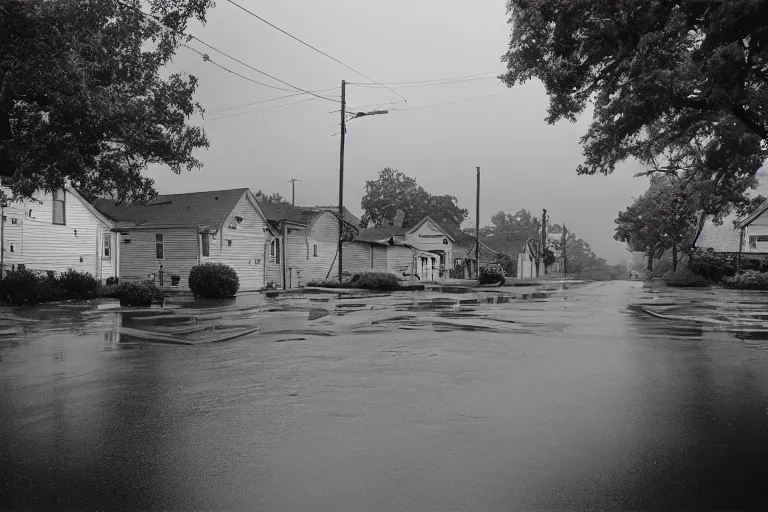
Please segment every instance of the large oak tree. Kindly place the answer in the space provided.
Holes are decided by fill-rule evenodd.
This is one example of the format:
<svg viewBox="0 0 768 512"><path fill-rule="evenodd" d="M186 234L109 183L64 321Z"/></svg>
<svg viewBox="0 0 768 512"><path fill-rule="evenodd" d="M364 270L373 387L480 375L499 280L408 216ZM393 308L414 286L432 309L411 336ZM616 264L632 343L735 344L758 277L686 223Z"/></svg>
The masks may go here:
<svg viewBox="0 0 768 512"><path fill-rule="evenodd" d="M164 164L176 173L202 166L193 155L193 149L208 147L208 140L202 128L188 125L189 117L202 108L192 99L198 82L194 77L179 73L164 77L161 68L171 60L177 47L186 41L185 31L189 20L205 21L206 10L212 5L212 0L1 0L0 5L0 179L16 198L29 197L41 190L52 191L70 182L87 197L107 195L122 201L142 201L154 196L153 182L141 174L151 164Z"/></svg>
<svg viewBox="0 0 768 512"><path fill-rule="evenodd" d="M720 211L731 208L734 195L742 195L756 184L754 174L765 159L768 140L768 23L768 0L509 0L510 22L513 28L508 52L503 56L509 70L501 77L510 87L536 77L544 83L550 100L547 122L554 123L563 119L574 121L591 103L594 109L592 123L582 139L584 162L576 170L582 174L612 173L619 162L632 157L647 165L651 172L679 174L687 181L698 181L716 191L727 187L727 193L710 197L710 209Z"/></svg>

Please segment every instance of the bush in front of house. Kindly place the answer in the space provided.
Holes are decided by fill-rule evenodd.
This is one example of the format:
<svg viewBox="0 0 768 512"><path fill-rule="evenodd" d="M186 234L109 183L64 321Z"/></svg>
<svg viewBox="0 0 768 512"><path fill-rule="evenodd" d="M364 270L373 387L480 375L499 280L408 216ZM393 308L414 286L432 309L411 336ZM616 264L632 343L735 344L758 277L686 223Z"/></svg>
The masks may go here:
<svg viewBox="0 0 768 512"><path fill-rule="evenodd" d="M38 286L42 280L38 274L25 268L7 271L1 285L3 301L21 306L26 305L32 305L40 302L38 294Z"/></svg>
<svg viewBox="0 0 768 512"><path fill-rule="evenodd" d="M119 278L117 277L108 277L106 280L105 284L108 286L115 286L119 284Z"/></svg>
<svg viewBox="0 0 768 512"><path fill-rule="evenodd" d="M479 280L479 284L495 284L499 283L504 284L505 280L504 272L502 268L495 266L493 267L486 267L480 269Z"/></svg>
<svg viewBox="0 0 768 512"><path fill-rule="evenodd" d="M692 272L701 276L712 282L720 282L723 278L735 276L736 272L735 267L728 263L724 256L711 250L705 250L697 249L689 261L688 267Z"/></svg>
<svg viewBox="0 0 768 512"><path fill-rule="evenodd" d="M155 303L162 302L164 297L162 291L151 281L143 281L141 282L124 282L117 285L114 295L119 299L121 306L140 307L148 307Z"/></svg>
<svg viewBox="0 0 768 512"><path fill-rule="evenodd" d="M59 276L58 283L69 297L83 300L93 298L100 284L90 273L84 272L79 272L74 269L70 268Z"/></svg>
<svg viewBox="0 0 768 512"><path fill-rule="evenodd" d="M728 288L744 290L768 290L768 273L765 273L753 270L748 270L731 277L727 278L723 280L723 284Z"/></svg>
<svg viewBox="0 0 768 512"><path fill-rule="evenodd" d="M218 298L231 297L235 295L239 288L239 279L237 274L233 268L227 265L220 263L205 263L194 266L190 272L188 283L191 291L196 297L211 298Z"/></svg>
<svg viewBox="0 0 768 512"><path fill-rule="evenodd" d="M694 273L683 266L676 271L668 271L662 278L666 285L670 287L705 287L709 286L709 281L704 277Z"/></svg>
<svg viewBox="0 0 768 512"><path fill-rule="evenodd" d="M399 288L399 281L396 275L385 272L364 272L357 275L357 278L353 280L356 286L364 289L390 291Z"/></svg>

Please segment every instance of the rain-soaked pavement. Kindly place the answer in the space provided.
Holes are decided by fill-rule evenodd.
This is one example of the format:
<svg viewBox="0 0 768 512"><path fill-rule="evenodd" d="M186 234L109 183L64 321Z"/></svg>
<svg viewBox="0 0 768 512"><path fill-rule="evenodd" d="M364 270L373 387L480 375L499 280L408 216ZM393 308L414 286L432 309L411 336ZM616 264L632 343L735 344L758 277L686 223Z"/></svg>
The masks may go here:
<svg viewBox="0 0 768 512"><path fill-rule="evenodd" d="M469 294L410 293L391 296L284 296L274 300L248 295L231 304L192 304L174 310L122 313L74 305L2 312L0 321L0 509L164 509L334 511L402 510L409 511L560 509L768 509L765 475L768 468L768 342L646 314L629 303L654 300L659 308L667 298L650 297L638 282L595 283L536 299L521 300L522 289ZM768 297L756 307L768 313Z"/></svg>

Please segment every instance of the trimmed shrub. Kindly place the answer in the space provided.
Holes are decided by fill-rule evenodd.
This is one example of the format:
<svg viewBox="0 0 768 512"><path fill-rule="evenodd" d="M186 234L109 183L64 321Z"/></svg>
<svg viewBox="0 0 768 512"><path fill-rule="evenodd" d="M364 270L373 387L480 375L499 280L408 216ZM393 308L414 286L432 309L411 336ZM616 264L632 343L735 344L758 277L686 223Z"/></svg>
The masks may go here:
<svg viewBox="0 0 768 512"><path fill-rule="evenodd" d="M163 301L164 296L160 289L151 281L122 283L117 286L115 293L120 302L120 306L145 307L151 306L154 303Z"/></svg>
<svg viewBox="0 0 768 512"><path fill-rule="evenodd" d="M488 267L480 269L479 280L479 284L490 284L505 283L505 278L504 271L499 267Z"/></svg>
<svg viewBox="0 0 768 512"><path fill-rule="evenodd" d="M719 282L726 277L731 277L735 275L736 271L735 267L729 264L723 256L710 250L706 250L697 249L689 262L689 268L692 272L701 276L712 282Z"/></svg>
<svg viewBox="0 0 768 512"><path fill-rule="evenodd" d="M236 294L239 288L239 279L234 269L227 265L220 263L205 263L194 266L190 272L188 283L191 290L195 297L214 298L232 297Z"/></svg>
<svg viewBox="0 0 768 512"><path fill-rule="evenodd" d="M72 298L72 295L65 290L57 279L53 278L38 278L38 284L35 292L36 298L35 302L38 303L53 302L65 300Z"/></svg>
<svg viewBox="0 0 768 512"><path fill-rule="evenodd" d="M25 268L7 271L2 282L2 294L3 300L20 306L25 305L32 305L39 302L38 291L38 286L41 280L39 276L34 272Z"/></svg>
<svg viewBox="0 0 768 512"><path fill-rule="evenodd" d="M381 290L394 290L399 288L399 281L396 275L384 272L365 272L354 276L358 278L352 281L359 287L364 289Z"/></svg>
<svg viewBox="0 0 768 512"><path fill-rule="evenodd" d="M95 293L99 286L99 282L90 274L86 272L79 272L71 268L59 276L58 283L65 292L73 298L84 299L89 299L94 297Z"/></svg>
<svg viewBox="0 0 768 512"><path fill-rule="evenodd" d="M723 280L724 285L729 288L747 290L768 290L768 274L753 270L748 270Z"/></svg>
<svg viewBox="0 0 768 512"><path fill-rule="evenodd" d="M672 287L704 287L709 286L709 282L702 276L694 273L687 269L683 268L674 272L672 271L667 272L662 278L666 285Z"/></svg>
<svg viewBox="0 0 768 512"><path fill-rule="evenodd" d="M112 286L120 284L119 283L119 278L117 277L108 277L106 280L105 284L108 286Z"/></svg>
<svg viewBox="0 0 768 512"><path fill-rule="evenodd" d="M119 294L118 290L120 285L114 284L109 285L101 285L97 290L95 296L98 298L110 298L119 299Z"/></svg>
<svg viewBox="0 0 768 512"><path fill-rule="evenodd" d="M751 270L755 271L759 271L762 263L760 259L749 258L742 261L741 268L747 271Z"/></svg>

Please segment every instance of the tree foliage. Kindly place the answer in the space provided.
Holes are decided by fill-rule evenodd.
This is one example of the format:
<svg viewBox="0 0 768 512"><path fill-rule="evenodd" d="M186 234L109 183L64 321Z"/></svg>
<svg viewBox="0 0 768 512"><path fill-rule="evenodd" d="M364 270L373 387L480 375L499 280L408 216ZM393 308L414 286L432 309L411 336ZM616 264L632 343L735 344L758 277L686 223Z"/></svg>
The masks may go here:
<svg viewBox="0 0 768 512"><path fill-rule="evenodd" d="M260 190L259 190L254 194L256 199L260 203L271 203L290 204L281 194L277 193L271 193L267 194Z"/></svg>
<svg viewBox="0 0 768 512"><path fill-rule="evenodd" d="M647 166L650 173L671 173L706 190L697 196L715 216L730 208L734 200L756 185L754 174L767 156L768 128L768 95L764 94L768 72L768 2L761 0L704 1L624 0L509 0L509 8L513 30L508 52L504 56L508 69L502 78L509 87L536 77L544 83L550 99L547 121L551 124L563 119L574 121L590 102L594 108L592 122L582 141L585 162L576 169L581 174L612 173L619 162L633 157Z"/></svg>
<svg viewBox="0 0 768 512"><path fill-rule="evenodd" d="M151 164L164 164L177 173L202 166L192 153L195 149L208 147L208 140L202 128L187 125L188 118L202 108L192 100L198 82L195 77L178 73L162 78L160 69L170 61L179 45L185 42L184 32L190 19L205 22L205 11L213 4L212 0L102 0L95 2L74 2L67 0L5 0L0 8L0 178L16 198L29 197L40 190L49 191L62 188L68 181L88 198L107 194L121 201L142 201L154 196L153 182L141 174Z"/></svg>
<svg viewBox="0 0 768 512"><path fill-rule="evenodd" d="M361 227L367 227L370 221L377 227L387 225L395 215L398 209L404 212L404 226L409 227L419 222L423 217L428 216L438 222L450 222L457 226L463 222L468 215L468 210L458 207L458 199L454 196L448 195L436 196L429 193L418 184L416 180L394 169L386 168L379 172L378 180L366 182L366 193L361 202L361 207L364 213L361 219Z"/></svg>

